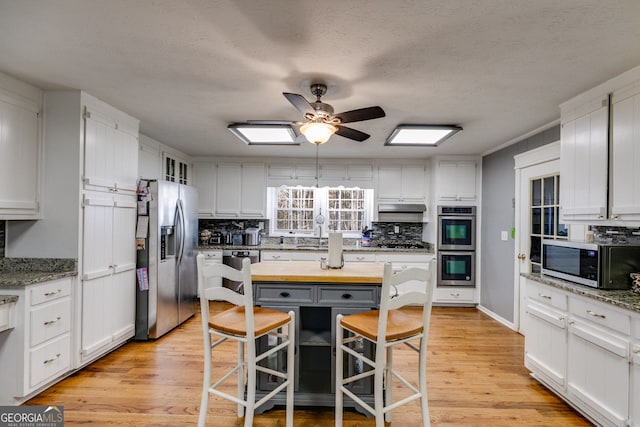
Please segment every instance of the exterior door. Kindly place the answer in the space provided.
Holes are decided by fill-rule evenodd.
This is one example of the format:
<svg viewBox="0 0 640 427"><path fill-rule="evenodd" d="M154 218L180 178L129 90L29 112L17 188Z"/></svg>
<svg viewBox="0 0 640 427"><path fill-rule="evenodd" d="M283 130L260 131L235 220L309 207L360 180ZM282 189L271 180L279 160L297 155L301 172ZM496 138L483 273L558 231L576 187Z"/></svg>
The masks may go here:
<svg viewBox="0 0 640 427"><path fill-rule="evenodd" d="M560 167L559 155L560 151L560 143L556 142L522 154L515 157L516 165L515 230L514 287L514 317L516 330L523 334L526 321L526 295L525 288L527 280L521 277L521 273L529 273L533 270L530 258L531 246L531 230L532 220L531 216L532 192L532 179L559 175Z"/></svg>

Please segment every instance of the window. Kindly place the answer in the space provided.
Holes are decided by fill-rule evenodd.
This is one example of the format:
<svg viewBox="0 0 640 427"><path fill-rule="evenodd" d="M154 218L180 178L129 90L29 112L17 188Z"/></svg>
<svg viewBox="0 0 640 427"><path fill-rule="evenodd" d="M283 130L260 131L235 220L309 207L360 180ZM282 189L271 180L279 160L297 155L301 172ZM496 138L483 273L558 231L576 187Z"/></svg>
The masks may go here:
<svg viewBox="0 0 640 427"><path fill-rule="evenodd" d="M542 239L566 239L568 234L566 226L559 222L559 175L553 175L530 180L530 249L531 272L540 272L541 268L541 255Z"/></svg>
<svg viewBox="0 0 640 427"><path fill-rule="evenodd" d="M326 232L333 231L343 232L346 237L359 237L362 229L370 225L373 208L373 190L368 189L335 187L331 188L299 187L269 187L270 234L275 235L288 234L318 236L326 236Z"/></svg>
<svg viewBox="0 0 640 427"><path fill-rule="evenodd" d="M165 154L165 166L164 170L165 174L165 180L173 182L177 182L181 184L190 184L190 178L188 175L188 164L176 159L172 158ZM178 167L176 169L176 163Z"/></svg>

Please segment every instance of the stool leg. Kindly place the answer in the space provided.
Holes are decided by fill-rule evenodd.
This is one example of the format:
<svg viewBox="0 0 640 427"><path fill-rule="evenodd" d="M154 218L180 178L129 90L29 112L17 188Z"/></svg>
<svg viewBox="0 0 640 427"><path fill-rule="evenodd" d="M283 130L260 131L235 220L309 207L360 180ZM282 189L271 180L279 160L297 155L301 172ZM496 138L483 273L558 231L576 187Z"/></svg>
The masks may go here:
<svg viewBox="0 0 640 427"><path fill-rule="evenodd" d="M393 346L387 347L386 357L384 386L385 390L385 405L392 405L392 390L393 368ZM385 413L385 422L391 422L391 411Z"/></svg>
<svg viewBox="0 0 640 427"><path fill-rule="evenodd" d="M287 378L288 384L287 388L286 427L293 427L294 399L295 375L295 325L296 321L294 311L288 313L291 318L288 328L288 337L289 343L287 349Z"/></svg>
<svg viewBox="0 0 640 427"><path fill-rule="evenodd" d="M246 389L246 393L245 424L244 422L245 427L251 427L253 424L253 419L255 410L256 394L256 351L255 340L247 343L247 359L246 372L247 378ZM238 397L242 400L242 395Z"/></svg>
<svg viewBox="0 0 640 427"><path fill-rule="evenodd" d="M238 341L237 346L237 351L238 353L237 358L237 362L239 367L237 381L237 394L238 398L242 400L244 396L245 381L244 358L244 344L240 341ZM243 405L238 404L237 409L238 417L242 417L245 413L245 409Z"/></svg>
<svg viewBox="0 0 640 427"><path fill-rule="evenodd" d="M421 397L421 409L423 421L423 427L430 427L430 421L428 404L427 385L427 337L421 337L419 360L419 378Z"/></svg>
<svg viewBox="0 0 640 427"><path fill-rule="evenodd" d="M343 315L338 315L336 321L336 343L335 366L335 399L336 397L335 406L335 427L342 427L343 417L343 394L342 390L343 374L343 355L341 347L343 343L344 330L341 324Z"/></svg>
<svg viewBox="0 0 640 427"><path fill-rule="evenodd" d="M206 423L206 419L208 411L209 392L208 391L211 381L211 366L212 362L211 347L210 334L209 336L209 340L205 340L204 346L205 348L204 367L203 380L203 384L198 424L199 427L204 427Z"/></svg>
<svg viewBox="0 0 640 427"><path fill-rule="evenodd" d="M374 377L374 387L375 417L376 427L384 427L384 412L383 412L385 403L384 400L384 373L386 368L384 363L384 359L386 351L380 344L380 340L378 340L378 344L376 350L376 365Z"/></svg>

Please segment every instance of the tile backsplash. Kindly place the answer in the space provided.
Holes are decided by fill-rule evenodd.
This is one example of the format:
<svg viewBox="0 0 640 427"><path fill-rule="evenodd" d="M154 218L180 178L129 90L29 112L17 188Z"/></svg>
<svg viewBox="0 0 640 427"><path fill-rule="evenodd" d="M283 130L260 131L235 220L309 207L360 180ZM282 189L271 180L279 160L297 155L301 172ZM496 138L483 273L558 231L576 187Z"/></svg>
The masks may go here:
<svg viewBox="0 0 640 427"><path fill-rule="evenodd" d="M602 226L592 225L591 228L594 234L594 241L597 243L604 243L635 244L640 246L640 228Z"/></svg>

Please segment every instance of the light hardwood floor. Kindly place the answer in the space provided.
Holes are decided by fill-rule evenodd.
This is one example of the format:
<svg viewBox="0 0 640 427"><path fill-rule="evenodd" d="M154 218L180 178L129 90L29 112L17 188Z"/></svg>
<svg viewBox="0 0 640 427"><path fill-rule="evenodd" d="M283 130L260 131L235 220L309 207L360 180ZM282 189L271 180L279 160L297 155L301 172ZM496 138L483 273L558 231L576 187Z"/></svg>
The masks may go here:
<svg viewBox="0 0 640 427"><path fill-rule="evenodd" d="M475 309L434 307L429 345L428 372L429 403L432 426L512 427L517 426L590 426L589 422L533 379L523 365L523 337L507 328ZM200 399L203 358L202 354L200 316L197 315L171 333L153 342L131 342L52 387L29 401L26 405L63 405L65 410L65 425L180 426L196 425ZM208 426L241 426L243 420L236 417L234 403L212 396L209 406ZM333 427L333 408L302 408L295 411L295 426ZM413 402L394 411L391 426L411 427L420 425L419 403ZM284 410L275 409L256 416L254 425L260 427L284 426ZM394 364L402 370L415 370L415 353L407 349L394 352ZM374 421L356 412L346 411L345 427L375 426ZM229 346L228 361L234 358L235 347ZM213 310L220 309L219 303L214 303Z"/></svg>

